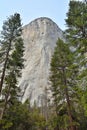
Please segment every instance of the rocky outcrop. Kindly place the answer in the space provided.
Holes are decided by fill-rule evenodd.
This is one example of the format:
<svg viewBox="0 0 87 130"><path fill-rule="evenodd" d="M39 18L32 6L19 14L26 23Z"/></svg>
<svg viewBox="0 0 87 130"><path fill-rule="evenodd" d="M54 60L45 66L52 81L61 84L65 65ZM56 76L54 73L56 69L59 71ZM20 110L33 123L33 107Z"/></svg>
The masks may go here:
<svg viewBox="0 0 87 130"><path fill-rule="evenodd" d="M29 24L25 26L24 25L23 32L23 36L25 48L24 57L25 61L24 66L25 66L23 70L22 71L22 77L20 80L20 86L23 92L23 96L22 101L24 102L28 97L30 100L31 104L33 104L35 100L38 104L40 101L43 94L44 96L44 91L47 86L49 89L49 73L51 57L53 53L55 45L56 45L56 40L57 42L58 37L62 39L63 39L63 34L61 30L52 20L48 18L43 17L41 18L36 19Z"/></svg>

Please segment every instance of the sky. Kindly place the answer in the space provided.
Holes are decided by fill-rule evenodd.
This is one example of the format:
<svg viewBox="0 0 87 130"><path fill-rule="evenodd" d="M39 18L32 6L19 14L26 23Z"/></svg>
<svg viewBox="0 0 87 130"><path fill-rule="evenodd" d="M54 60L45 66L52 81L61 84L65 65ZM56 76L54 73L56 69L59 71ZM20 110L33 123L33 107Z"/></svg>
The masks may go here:
<svg viewBox="0 0 87 130"><path fill-rule="evenodd" d="M0 0L0 30L2 29L3 21L5 21L9 16L14 14L15 13L20 13L23 25L25 25L32 21L33 20L40 17L46 17L51 18L63 31L66 27L65 23L66 13L68 12L68 8L69 0Z"/></svg>

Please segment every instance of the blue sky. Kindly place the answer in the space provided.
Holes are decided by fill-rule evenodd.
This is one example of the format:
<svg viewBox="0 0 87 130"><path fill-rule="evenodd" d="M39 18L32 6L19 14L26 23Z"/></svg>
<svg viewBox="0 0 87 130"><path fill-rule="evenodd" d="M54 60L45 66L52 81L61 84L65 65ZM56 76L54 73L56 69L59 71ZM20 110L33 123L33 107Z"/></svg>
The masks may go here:
<svg viewBox="0 0 87 130"><path fill-rule="evenodd" d="M22 20L23 25L27 24L36 18L41 17L48 17L52 19L53 21L57 23L59 27L63 30L65 29L65 21L64 19L66 18L66 14L68 10L68 6L69 0L1 0L0 3L0 31L4 20L8 19L6 18L8 17L16 12L20 13Z"/></svg>

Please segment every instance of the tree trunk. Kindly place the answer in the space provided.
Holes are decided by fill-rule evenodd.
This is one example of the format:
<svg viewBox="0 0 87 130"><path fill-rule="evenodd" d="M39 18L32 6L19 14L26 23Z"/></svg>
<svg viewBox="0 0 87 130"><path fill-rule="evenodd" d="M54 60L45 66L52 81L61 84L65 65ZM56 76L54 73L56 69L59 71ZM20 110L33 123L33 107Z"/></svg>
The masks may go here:
<svg viewBox="0 0 87 130"><path fill-rule="evenodd" d="M70 126L70 130L75 130L75 126L73 126L73 121L71 109L71 105L68 92L67 83L66 78L65 69L64 68L62 69L63 73L63 79L65 87L65 92L67 104L67 110L69 118Z"/></svg>
<svg viewBox="0 0 87 130"><path fill-rule="evenodd" d="M2 88L5 75L6 68L8 60L9 53L11 46L11 41L10 41L6 55L5 62L3 66L2 75L1 75L0 88L0 96L1 94Z"/></svg>
<svg viewBox="0 0 87 130"><path fill-rule="evenodd" d="M1 75L0 88L0 95L1 95L3 84L3 83L5 76L6 68L8 60L9 53L11 46L11 41L10 41L6 55L5 62L3 66L2 75ZM0 119L2 119L3 115L7 105L7 101L5 101L4 109L3 107L2 110L0 113ZM6 98L6 100L7 100L7 99Z"/></svg>
<svg viewBox="0 0 87 130"><path fill-rule="evenodd" d="M0 115L0 121L2 119L7 107L8 103L8 99L10 92L10 86L8 89L8 92L6 96L5 97L5 102L4 107L3 107L1 112Z"/></svg>

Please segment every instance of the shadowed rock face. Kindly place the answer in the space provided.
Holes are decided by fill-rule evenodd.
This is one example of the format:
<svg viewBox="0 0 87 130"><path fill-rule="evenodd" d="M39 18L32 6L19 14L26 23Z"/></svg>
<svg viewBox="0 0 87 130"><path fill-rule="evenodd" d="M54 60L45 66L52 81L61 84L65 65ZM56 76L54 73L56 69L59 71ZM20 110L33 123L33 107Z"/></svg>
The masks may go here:
<svg viewBox="0 0 87 130"><path fill-rule="evenodd" d="M24 55L25 63L24 62L25 67L22 71L22 77L20 80L20 85L24 93L22 100L24 102L27 98L31 98L30 99L31 104L33 104L35 100L37 103L41 103L40 102L42 95L44 95L44 91L46 87L49 88L49 73L51 57L53 53L55 45L56 45L56 40L57 42L58 37L62 39L63 39L63 34L61 30L52 20L48 18L42 17L43 18L39 18L33 21L29 24L25 26L24 25L23 32L23 37L24 41L25 49Z"/></svg>

